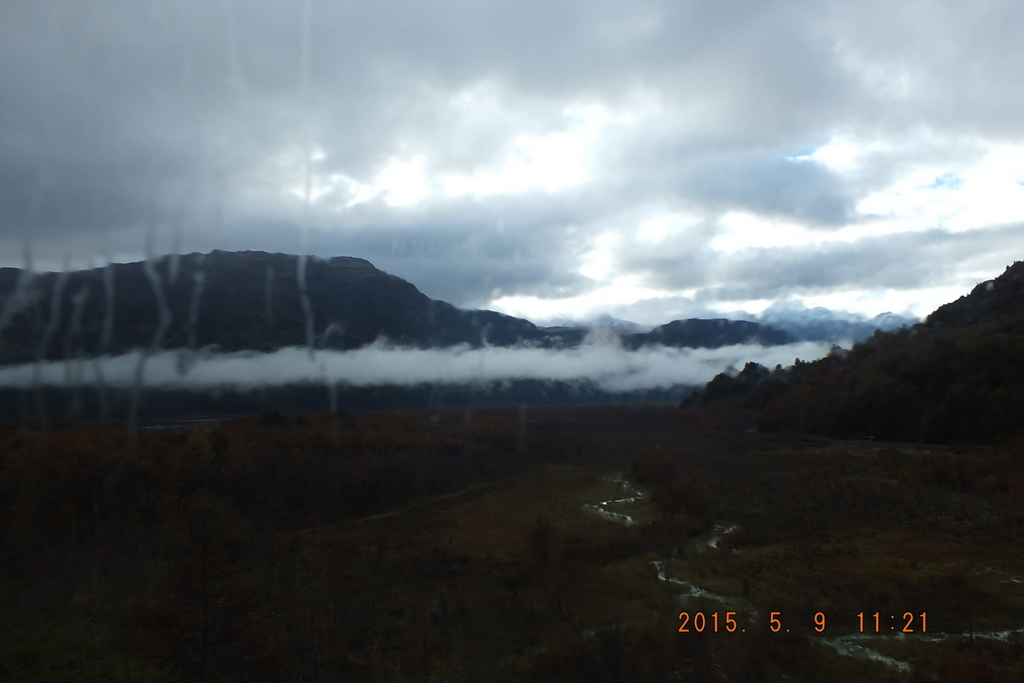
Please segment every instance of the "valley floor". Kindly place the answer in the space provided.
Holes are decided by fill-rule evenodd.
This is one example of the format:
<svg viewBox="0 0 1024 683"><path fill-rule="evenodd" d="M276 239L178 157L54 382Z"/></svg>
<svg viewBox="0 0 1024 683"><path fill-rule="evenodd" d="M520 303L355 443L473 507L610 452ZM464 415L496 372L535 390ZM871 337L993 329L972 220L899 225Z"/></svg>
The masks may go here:
<svg viewBox="0 0 1024 683"><path fill-rule="evenodd" d="M606 406L369 415L343 419L270 416L223 422L209 431L144 433L136 452L119 445L123 435L83 425L58 425L45 438L22 423L5 426L0 477L3 532L0 604L0 680L47 680L46 661L82 669L77 680L156 680L823 681L1012 681L1024 675L1024 559L1018 543L1024 528L1024 451L1020 442L986 448L892 445L753 433L749 415L649 406Z"/></svg>

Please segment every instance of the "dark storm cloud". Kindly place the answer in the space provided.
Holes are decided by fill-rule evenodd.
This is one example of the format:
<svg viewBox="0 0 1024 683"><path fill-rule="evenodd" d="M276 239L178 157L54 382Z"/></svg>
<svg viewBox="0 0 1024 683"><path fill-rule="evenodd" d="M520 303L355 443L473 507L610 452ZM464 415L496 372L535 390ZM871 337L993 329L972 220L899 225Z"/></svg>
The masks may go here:
<svg viewBox="0 0 1024 683"><path fill-rule="evenodd" d="M1005 240L1017 241L1024 237L1024 224L993 230L981 236L935 230L859 240L852 243L836 243L804 248L794 247L769 250L752 250L729 260L722 279L737 287L745 287L747 291L767 293L769 298L790 292L826 291L854 280L863 287L900 289L949 283L949 273L936 264L945 264L957 259L967 263L984 256ZM906 253L914 254L913 260L905 258Z"/></svg>
<svg viewBox="0 0 1024 683"><path fill-rule="evenodd" d="M848 219L852 209L852 198L845 196L841 181L832 173L816 164L797 162L765 154L726 155L703 160L684 171L680 180L680 193L718 210L744 209L767 215L785 215L816 225L841 225Z"/></svg>
<svg viewBox="0 0 1024 683"><path fill-rule="evenodd" d="M974 279L952 280L948 263L958 262L970 272L998 272L1001 267L1000 245L1024 243L1024 224L1013 224L986 230L982 234L954 233L940 229L863 239L852 242L829 242L812 245L749 250L727 255L708 250L701 251L688 260L659 259L649 263L633 262L633 268L651 273L651 282L669 289L699 289L693 298L697 308L720 302L786 298L835 290L852 281L865 289L906 289L961 284L968 289L974 284Z"/></svg>
<svg viewBox="0 0 1024 683"><path fill-rule="evenodd" d="M432 3L253 0L51 1L0 5L0 249L5 265L17 265L26 241L42 265L143 255L148 240L151 250L257 249L359 255L458 305L485 306L494 294L570 298L629 274L648 285L753 295L877 286L912 289L935 281L935 272L962 270L958 253L976 253L976 263L1009 260L1010 249L981 230L964 233L955 250L942 247L953 239L922 225L892 241L873 238L825 247L788 245L754 259L742 250L722 254L710 248L725 215L740 211L826 233L868 220L857 203L921 166L969 168L996 145L1021 143L1024 61L1013 30L1024 18L1020 3L751 2L583 1L501 3L451 0ZM696 224L659 242L632 238L661 209L694 214ZM622 237L606 257L605 282L579 273L609 231ZM843 137L861 152L856 162L814 157L813 152ZM661 304L677 313L701 299L667 291ZM307 171L314 191L305 206ZM939 260L921 267L920 253Z"/></svg>
<svg viewBox="0 0 1024 683"><path fill-rule="evenodd" d="M583 293L590 282L569 268L573 254L567 253L567 245L571 243L560 230L543 227L534 230L509 228L481 231L474 226L466 226L461 231L447 227L417 226L408 229L383 231L373 229L317 234L312 243L313 247L328 253L359 253L385 271L398 274L414 283L429 296L473 308L485 307L496 294L512 295L527 292L539 292L543 295L563 297ZM438 263L443 263L445 268L438 270Z"/></svg>

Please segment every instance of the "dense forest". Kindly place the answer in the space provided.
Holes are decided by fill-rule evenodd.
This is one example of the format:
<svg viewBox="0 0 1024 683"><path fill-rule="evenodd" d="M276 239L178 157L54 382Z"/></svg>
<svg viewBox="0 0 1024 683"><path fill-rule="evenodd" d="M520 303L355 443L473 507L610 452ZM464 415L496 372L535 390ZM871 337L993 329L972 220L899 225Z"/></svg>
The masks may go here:
<svg viewBox="0 0 1024 683"><path fill-rule="evenodd" d="M1024 262L1016 262L997 279L979 284L969 295L937 309L924 323L891 332L879 332L846 352L837 348L825 359L772 370L751 363L736 375L719 374L704 390L684 400L685 405L733 405L760 410L757 426L768 431L792 430L845 438L873 438L893 441L943 443L963 441L990 442L1015 436L1024 428Z"/></svg>

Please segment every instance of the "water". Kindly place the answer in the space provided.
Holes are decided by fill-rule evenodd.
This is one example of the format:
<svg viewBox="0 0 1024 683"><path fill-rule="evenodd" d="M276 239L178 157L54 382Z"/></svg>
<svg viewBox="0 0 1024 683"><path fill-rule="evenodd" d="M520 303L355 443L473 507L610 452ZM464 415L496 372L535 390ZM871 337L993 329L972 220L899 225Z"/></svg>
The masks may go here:
<svg viewBox="0 0 1024 683"><path fill-rule="evenodd" d="M716 524L711 531L711 536L705 540L705 545L709 548L717 549L721 537L734 532L739 529L736 525L728 524Z"/></svg>
<svg viewBox="0 0 1024 683"><path fill-rule="evenodd" d="M670 576L663 561L656 560L651 563L656 570L658 580L665 581L671 584L685 588L686 592L678 594L679 599L683 601L700 598L714 601L729 606L736 606L741 604L742 600L738 597L716 594L703 589L696 585Z"/></svg>
<svg viewBox="0 0 1024 683"><path fill-rule="evenodd" d="M613 477L606 480L618 485L619 491L619 497L584 505L584 509L595 513L605 519L626 525L632 525L636 523L635 517L622 509L628 510L635 505L645 496L636 486L620 477Z"/></svg>
<svg viewBox="0 0 1024 683"><path fill-rule="evenodd" d="M875 650L869 648L856 642L859 638L855 636L843 636L832 638L823 638L818 641L830 647L841 655L874 661L884 664L889 668L904 673L909 672L911 666L906 662L888 657Z"/></svg>

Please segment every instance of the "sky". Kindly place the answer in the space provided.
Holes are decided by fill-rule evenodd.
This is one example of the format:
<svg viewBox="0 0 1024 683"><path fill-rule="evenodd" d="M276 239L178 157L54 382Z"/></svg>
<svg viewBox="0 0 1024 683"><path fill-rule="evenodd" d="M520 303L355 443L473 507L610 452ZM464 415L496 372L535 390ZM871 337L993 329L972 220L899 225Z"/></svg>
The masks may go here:
<svg viewBox="0 0 1024 683"><path fill-rule="evenodd" d="M1017 37L1024 15L1021 2L686 0L435 0L431 3L389 0L44 0L0 3L0 266L75 269L173 252L246 249L362 258L459 307L494 309L544 323L609 314L651 326L684 317L757 313L772 304L819 306L870 316L887 311L921 317L1021 258L1024 239L1024 46Z"/></svg>

